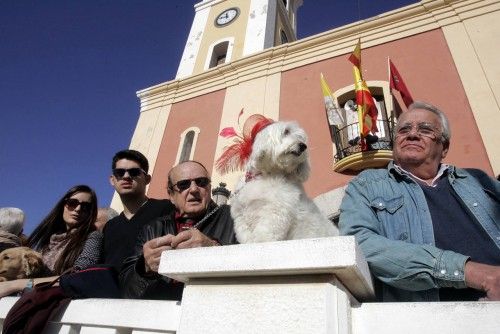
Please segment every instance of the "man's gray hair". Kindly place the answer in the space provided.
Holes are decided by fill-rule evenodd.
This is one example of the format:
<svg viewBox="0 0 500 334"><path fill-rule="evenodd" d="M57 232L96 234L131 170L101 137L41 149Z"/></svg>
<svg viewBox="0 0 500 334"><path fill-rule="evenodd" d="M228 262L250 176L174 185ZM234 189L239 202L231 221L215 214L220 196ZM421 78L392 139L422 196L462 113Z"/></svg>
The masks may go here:
<svg viewBox="0 0 500 334"><path fill-rule="evenodd" d="M3 208L0 208L0 230L19 236L23 229L24 224L25 220L25 214L21 209L12 207L7 207Z"/></svg>
<svg viewBox="0 0 500 334"><path fill-rule="evenodd" d="M108 221L115 217L119 215L117 211L110 207L103 207L98 209L100 211L104 211L106 213L107 217L107 221Z"/></svg>
<svg viewBox="0 0 500 334"><path fill-rule="evenodd" d="M416 110L417 109L421 109L429 111L435 114L439 117L442 129L442 141L445 146L449 146L450 141L451 137L451 131L449 126L449 122L447 116L437 107L429 103L421 101L415 101L408 107L408 111Z"/></svg>

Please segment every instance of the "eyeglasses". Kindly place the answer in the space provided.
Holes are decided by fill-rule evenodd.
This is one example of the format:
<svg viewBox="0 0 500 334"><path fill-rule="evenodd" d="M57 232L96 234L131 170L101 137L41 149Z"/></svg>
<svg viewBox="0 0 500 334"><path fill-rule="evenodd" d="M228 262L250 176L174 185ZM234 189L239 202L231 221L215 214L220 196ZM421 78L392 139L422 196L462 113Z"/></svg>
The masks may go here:
<svg viewBox="0 0 500 334"><path fill-rule="evenodd" d="M197 177L199 178L181 180L174 184L171 188L172 190L175 185L177 187L179 192L182 192L191 187L192 182L194 181L197 186L203 188L207 186L211 181L209 178L205 177Z"/></svg>
<svg viewBox="0 0 500 334"><path fill-rule="evenodd" d="M79 205L82 212L83 211L89 212L91 209L92 204L89 202L81 202L77 199L73 198L70 198L65 201L66 208L67 207L70 211L74 211Z"/></svg>
<svg viewBox="0 0 500 334"><path fill-rule="evenodd" d="M396 129L396 136L405 137L409 135L415 127L415 129L417 134L421 137L425 137L433 139L437 139L440 135L440 131L431 123L422 122L415 124L410 123L406 123Z"/></svg>
<svg viewBox="0 0 500 334"><path fill-rule="evenodd" d="M113 168L112 174L117 178L123 178L126 172L131 178L135 178L141 175L142 174L146 174L146 172L141 168L132 168L128 169L120 168L115 168L114 170Z"/></svg>

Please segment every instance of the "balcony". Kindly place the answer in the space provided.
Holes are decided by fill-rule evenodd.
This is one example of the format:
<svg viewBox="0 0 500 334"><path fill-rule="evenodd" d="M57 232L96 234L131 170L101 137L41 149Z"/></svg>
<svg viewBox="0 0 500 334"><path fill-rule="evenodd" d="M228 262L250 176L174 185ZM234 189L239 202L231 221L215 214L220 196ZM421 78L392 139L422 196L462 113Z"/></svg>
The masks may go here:
<svg viewBox="0 0 500 334"><path fill-rule="evenodd" d="M371 137L373 142L367 143L368 149L362 150L359 137L359 123L353 123L340 128L336 127L331 127L332 137L335 143L337 153L334 158L334 171L340 173L348 171L355 172L361 171L368 168L378 168L385 167L392 158L394 120L392 118L388 120L377 120L377 126L380 131L376 133L376 137Z"/></svg>

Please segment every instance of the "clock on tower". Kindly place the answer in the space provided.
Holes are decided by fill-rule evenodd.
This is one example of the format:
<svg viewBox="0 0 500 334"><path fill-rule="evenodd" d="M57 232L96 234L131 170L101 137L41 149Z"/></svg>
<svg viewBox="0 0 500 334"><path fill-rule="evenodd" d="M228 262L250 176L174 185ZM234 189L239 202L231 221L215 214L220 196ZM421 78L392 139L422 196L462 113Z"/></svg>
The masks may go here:
<svg viewBox="0 0 500 334"><path fill-rule="evenodd" d="M249 0L245 1L237 0L205 0L195 4L195 14L191 28L184 50L177 73L176 78L181 78L200 73L214 67L233 61L278 45L296 40L296 18L297 10L302 4L302 0Z"/></svg>
<svg viewBox="0 0 500 334"><path fill-rule="evenodd" d="M235 7L233 7L225 10L216 17L215 24L216 26L221 27L225 26L229 24L235 20L239 14L239 8Z"/></svg>

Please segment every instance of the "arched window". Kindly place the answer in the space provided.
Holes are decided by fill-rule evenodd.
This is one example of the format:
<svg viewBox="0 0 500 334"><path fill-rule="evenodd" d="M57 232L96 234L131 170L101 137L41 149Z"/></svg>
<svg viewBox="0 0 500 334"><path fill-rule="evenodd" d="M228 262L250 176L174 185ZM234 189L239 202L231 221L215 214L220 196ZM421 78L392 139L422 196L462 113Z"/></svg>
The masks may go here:
<svg viewBox="0 0 500 334"><path fill-rule="evenodd" d="M210 46L208 55L207 60L205 64L205 70L209 69L228 62L231 60L232 51L234 38L227 38L229 39L220 40L216 42Z"/></svg>
<svg viewBox="0 0 500 334"><path fill-rule="evenodd" d="M193 159L194 153L196 146L197 139L200 131L198 128L194 127L185 130L180 137L180 143L176 160L176 164L185 161Z"/></svg>
<svg viewBox="0 0 500 334"><path fill-rule="evenodd" d="M359 127L353 126L358 123L358 116L356 112L356 95L355 91L351 89L351 90L340 95L337 98L342 114L346 126L352 126L352 130L348 131L349 137L354 137L359 134ZM368 85L378 111L377 126L379 130L376 134L382 137L386 136L385 126L383 122L388 119L386 104L386 100L384 94L384 87L375 85Z"/></svg>
<svg viewBox="0 0 500 334"><path fill-rule="evenodd" d="M337 101L345 123L337 129L331 129L332 135L336 134L332 139L336 148L335 160L341 159L359 150L360 131L356 103L356 93L352 85L339 89L334 93L337 98ZM384 81L369 81L367 84L374 99L378 111L377 124L378 132L374 133L373 140L377 139L370 148L374 150L379 149L389 149L392 144L390 131L389 127L393 108L392 98L389 92L389 83Z"/></svg>
<svg viewBox="0 0 500 334"><path fill-rule="evenodd" d="M181 154L180 156L179 163L185 161L190 160L189 158L192 150L193 142L195 134L195 132L193 131L189 131L186 135L183 142Z"/></svg>
<svg viewBox="0 0 500 334"><path fill-rule="evenodd" d="M208 68L211 68L221 64L224 64L226 62L227 52L227 47L229 46L229 42L226 41L218 44L213 48L212 52L212 56L210 59L210 64Z"/></svg>
<svg viewBox="0 0 500 334"><path fill-rule="evenodd" d="M218 44L213 48L212 54L210 62L209 68L212 68L217 66L226 62L227 52L229 43L230 42L226 41Z"/></svg>

